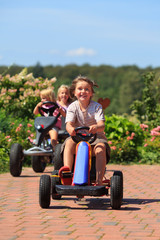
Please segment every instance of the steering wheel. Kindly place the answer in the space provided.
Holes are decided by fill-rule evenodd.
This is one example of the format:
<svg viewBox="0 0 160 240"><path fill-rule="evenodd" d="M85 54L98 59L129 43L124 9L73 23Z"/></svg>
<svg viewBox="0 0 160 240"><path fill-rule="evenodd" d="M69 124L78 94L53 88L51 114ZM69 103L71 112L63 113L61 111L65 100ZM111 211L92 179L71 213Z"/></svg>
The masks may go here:
<svg viewBox="0 0 160 240"><path fill-rule="evenodd" d="M50 116L53 116L53 112L56 111L54 110L59 108L59 107L57 103L49 101L45 101L45 103L44 101L41 107L39 107L39 112L43 117L43 112L47 113L49 117ZM42 107L46 105L52 105L52 106L48 108L46 108Z"/></svg>
<svg viewBox="0 0 160 240"><path fill-rule="evenodd" d="M96 140L97 136L96 132L95 134L89 133L88 134L84 133L80 133L77 131L82 130L89 130L89 127L83 126L84 127L79 127L75 128L76 136L72 136L70 137L74 140L73 141L77 143L81 141L89 142L90 144L94 142Z"/></svg>

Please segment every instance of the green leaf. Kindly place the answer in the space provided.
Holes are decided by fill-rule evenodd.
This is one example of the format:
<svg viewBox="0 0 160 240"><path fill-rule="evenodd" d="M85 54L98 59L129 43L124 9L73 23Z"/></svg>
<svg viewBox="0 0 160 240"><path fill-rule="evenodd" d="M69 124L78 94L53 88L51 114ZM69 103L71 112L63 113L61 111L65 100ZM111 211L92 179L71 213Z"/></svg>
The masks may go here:
<svg viewBox="0 0 160 240"><path fill-rule="evenodd" d="M120 127L116 129L121 133L123 133L123 129L124 128Z"/></svg>

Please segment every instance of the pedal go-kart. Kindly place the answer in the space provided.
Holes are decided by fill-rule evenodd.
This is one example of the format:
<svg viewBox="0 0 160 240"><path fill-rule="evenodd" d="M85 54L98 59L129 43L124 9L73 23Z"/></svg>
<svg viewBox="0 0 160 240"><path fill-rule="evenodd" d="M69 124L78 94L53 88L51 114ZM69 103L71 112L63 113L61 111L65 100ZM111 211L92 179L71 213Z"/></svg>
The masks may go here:
<svg viewBox="0 0 160 240"><path fill-rule="evenodd" d="M121 207L123 196L123 173L120 171L113 171L112 169L113 174L111 178L103 180L103 186L95 186L96 175L95 162L95 157L91 157L91 143L95 141L96 137L96 133L95 135L87 133L88 134L80 133L80 130L89 130L89 127L80 127L75 129L77 135L71 138L77 143L75 160L74 167L74 171L70 171L68 167L63 166L58 170L54 170L51 176L46 174L41 176L39 186L39 203L42 208L49 208L51 200L51 195L53 199L61 199L62 195L73 195L79 198L83 198L85 196L101 196L105 195L110 196L110 201L112 209L118 209Z"/></svg>
<svg viewBox="0 0 160 240"><path fill-rule="evenodd" d="M44 102L41 108L39 108L39 112L43 115L42 111L47 113L49 117L43 117L45 116L38 117L35 119L34 124L36 131L36 138L34 142L33 143L32 142L33 146L27 150L23 150L22 146L18 143L13 143L11 147L10 154L10 172L12 176L17 177L21 175L23 162L24 162L24 157L27 156L31 156L31 163L32 167L35 172L43 172L45 169L47 163L49 163L53 162L53 160L57 153L59 154L57 150L55 148L55 152L53 152L48 132L53 128L56 123L59 116L60 116L60 112L56 117L53 116L53 112L59 107L56 103L47 101L48 102ZM58 138L59 144L67 137L70 135L64 130L60 130L58 134ZM47 105L51 105L53 107L48 108L44 107ZM56 146L59 149L58 143Z"/></svg>

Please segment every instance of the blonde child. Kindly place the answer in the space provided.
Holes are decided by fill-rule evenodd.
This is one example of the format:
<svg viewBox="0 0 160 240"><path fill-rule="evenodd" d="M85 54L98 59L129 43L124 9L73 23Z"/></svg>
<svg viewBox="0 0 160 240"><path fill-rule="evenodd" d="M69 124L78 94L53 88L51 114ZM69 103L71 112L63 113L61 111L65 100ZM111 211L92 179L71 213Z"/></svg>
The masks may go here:
<svg viewBox="0 0 160 240"><path fill-rule="evenodd" d="M52 88L49 88L42 90L40 93L41 102L38 103L35 108L33 112L36 115L40 113L39 110L39 108L41 108L44 102L48 101L56 103L56 100L54 92ZM49 133L51 140L51 144L54 150L56 143L57 145L58 132L60 128L61 130L61 118L60 116L57 120L57 122L53 128L49 131ZM59 112L63 115L65 113L63 109L57 109L53 112L53 116L57 116L57 115ZM45 112L41 111L43 114L43 115L47 117L47 114ZM48 108L52 106L53 105L49 105Z"/></svg>
<svg viewBox="0 0 160 240"><path fill-rule="evenodd" d="M65 111L66 112L69 105L70 105L71 101L69 89L70 88L66 85L61 85L58 90L57 95L57 102L60 107L62 107ZM61 115L64 117L67 115L65 114L66 115Z"/></svg>
<svg viewBox="0 0 160 240"><path fill-rule="evenodd" d="M76 135L74 128L82 126L89 126L89 132L93 134L97 133L97 139L91 144L92 148L92 154L96 156L96 185L102 185L103 175L104 177L106 163L109 161L110 155L110 149L106 138L104 133L105 123L105 118L103 113L102 106L98 103L91 100L94 92L93 86L99 87L93 81L86 77L80 76L74 79L70 88L71 97L74 96L78 99L70 104L67 110L66 119L66 128L71 137ZM73 165L76 143L69 137L64 144L65 145L63 155L64 162L64 166L68 166L71 171Z"/></svg>
<svg viewBox="0 0 160 240"><path fill-rule="evenodd" d="M66 116L67 109L71 102L70 94L69 89L70 88L66 85L61 85L58 90L57 93L57 104L59 105L60 109L63 109L64 111L64 115L63 113L61 117L62 123L62 129L65 130L66 130L65 118Z"/></svg>

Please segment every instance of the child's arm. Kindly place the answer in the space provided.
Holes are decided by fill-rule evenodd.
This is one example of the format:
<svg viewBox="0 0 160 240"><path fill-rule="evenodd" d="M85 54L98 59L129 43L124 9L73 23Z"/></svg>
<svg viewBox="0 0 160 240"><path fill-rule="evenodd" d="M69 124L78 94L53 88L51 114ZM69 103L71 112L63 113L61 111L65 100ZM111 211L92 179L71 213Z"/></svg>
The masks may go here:
<svg viewBox="0 0 160 240"><path fill-rule="evenodd" d="M38 113L39 115L39 107L42 107L42 104L44 103L40 102L39 102L34 109L33 114L37 115Z"/></svg>
<svg viewBox="0 0 160 240"><path fill-rule="evenodd" d="M100 120L97 124L91 125L89 131L90 133L94 134L98 132L104 132L105 126L105 122L102 120Z"/></svg>
<svg viewBox="0 0 160 240"><path fill-rule="evenodd" d="M70 135L71 136L75 136L76 134L75 130L73 129L75 129L74 124L73 122L67 122L66 125L66 129Z"/></svg>
<svg viewBox="0 0 160 240"><path fill-rule="evenodd" d="M59 107L59 111L63 117L66 117L66 111L61 107Z"/></svg>

